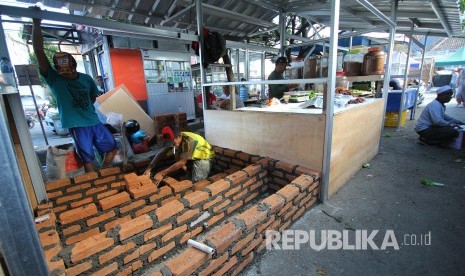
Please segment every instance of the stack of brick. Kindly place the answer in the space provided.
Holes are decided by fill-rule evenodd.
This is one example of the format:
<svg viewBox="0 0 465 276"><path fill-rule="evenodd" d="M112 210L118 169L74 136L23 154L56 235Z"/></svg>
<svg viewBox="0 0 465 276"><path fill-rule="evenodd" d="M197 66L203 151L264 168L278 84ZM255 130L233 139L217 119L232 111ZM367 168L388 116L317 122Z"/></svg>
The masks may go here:
<svg viewBox="0 0 465 276"><path fill-rule="evenodd" d="M236 275L240 272L262 251L266 248L265 232L269 230L282 231L288 228L290 224L302 216L317 200L319 184L319 173L301 168L311 174L302 174L291 183L285 186L272 195L262 200L256 205L249 208L244 212L231 218L228 222L218 229L207 233L205 243L216 250L217 258L213 259L211 255L190 246L177 256L165 264L161 271L151 275L209 275L213 274L218 275Z"/></svg>
<svg viewBox="0 0 465 276"><path fill-rule="evenodd" d="M159 262L161 257L166 254L172 255L191 238L195 237L204 231L245 209L253 208L255 202L260 196L268 193L274 169L279 171L294 181L289 191L283 190L285 199L282 205L267 209L267 217L274 217L274 221L262 225L278 224L287 226L304 212L295 206L312 204L317 193L316 184L312 186L312 198L303 187L296 195L295 188L299 182L298 173L313 174L312 182L317 183L319 176L312 171L298 166L292 166L276 160L250 155L246 153L214 147L221 167L224 171L197 183L169 178L165 180L166 186L156 187L148 177L126 172L124 168L110 168L75 178L47 183L46 187L49 193L56 193L52 203L47 206L48 212L59 218L55 233L61 240L58 247L54 247L53 254L48 252L50 269L65 271L67 275L76 275L82 273L97 272L103 275L109 274L119 270L121 275L131 274L145 264ZM46 238L42 231L53 229L43 226L39 233L41 240ZM247 241L251 236L250 228L245 230ZM259 237L261 232L254 228L254 237ZM237 260L243 262L243 255L236 255ZM271 215L270 210L275 210L276 214ZM45 234L53 236L52 232Z"/></svg>

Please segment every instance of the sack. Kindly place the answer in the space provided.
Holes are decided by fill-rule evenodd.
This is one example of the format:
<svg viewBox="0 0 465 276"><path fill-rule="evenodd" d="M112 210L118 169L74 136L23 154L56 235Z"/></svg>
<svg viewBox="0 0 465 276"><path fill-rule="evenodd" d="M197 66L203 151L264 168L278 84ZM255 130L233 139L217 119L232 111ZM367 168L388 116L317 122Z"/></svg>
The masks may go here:
<svg viewBox="0 0 465 276"><path fill-rule="evenodd" d="M46 176L48 181L58 180L65 178L71 178L85 173L83 165L81 161L75 152L74 146L71 144L59 145L61 146L52 147L50 146L47 151L46 162Z"/></svg>
<svg viewBox="0 0 465 276"><path fill-rule="evenodd" d="M220 58L226 54L226 42L223 36L217 32L210 32L205 36L204 41L205 51L207 58L208 62L211 63L217 62Z"/></svg>

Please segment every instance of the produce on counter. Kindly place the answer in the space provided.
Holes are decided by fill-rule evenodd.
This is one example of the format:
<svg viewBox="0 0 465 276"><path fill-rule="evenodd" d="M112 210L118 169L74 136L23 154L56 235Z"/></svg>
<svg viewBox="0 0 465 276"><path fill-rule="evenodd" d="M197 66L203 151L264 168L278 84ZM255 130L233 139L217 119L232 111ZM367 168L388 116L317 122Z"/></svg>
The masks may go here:
<svg viewBox="0 0 465 276"><path fill-rule="evenodd" d="M365 102L366 101L362 98L356 98L354 99L350 100L349 99L348 104L356 104Z"/></svg>

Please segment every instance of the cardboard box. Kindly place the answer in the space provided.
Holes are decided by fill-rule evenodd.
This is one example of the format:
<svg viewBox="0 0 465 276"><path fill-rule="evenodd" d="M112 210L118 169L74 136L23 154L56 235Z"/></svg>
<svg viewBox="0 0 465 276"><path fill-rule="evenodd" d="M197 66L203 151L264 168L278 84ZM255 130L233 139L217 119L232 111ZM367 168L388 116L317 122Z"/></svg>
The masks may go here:
<svg viewBox="0 0 465 276"><path fill-rule="evenodd" d="M110 112L118 113L123 114L123 122L128 120L133 119L138 121L142 130L143 130L152 138L155 134L155 128L154 121L148 116L135 99L126 87L125 85L121 85L108 92L96 98L99 103L98 110L106 115Z"/></svg>

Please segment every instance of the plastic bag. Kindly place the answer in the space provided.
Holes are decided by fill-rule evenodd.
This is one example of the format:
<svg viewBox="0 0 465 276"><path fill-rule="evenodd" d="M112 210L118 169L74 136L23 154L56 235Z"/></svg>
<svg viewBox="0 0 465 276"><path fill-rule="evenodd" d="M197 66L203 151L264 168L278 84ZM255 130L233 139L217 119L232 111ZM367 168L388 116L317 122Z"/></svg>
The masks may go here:
<svg viewBox="0 0 465 276"><path fill-rule="evenodd" d="M121 133L122 123L123 125L123 114L110 112L106 115L107 117L106 122L118 130L119 133Z"/></svg>
<svg viewBox="0 0 465 276"><path fill-rule="evenodd" d="M73 144L66 144L62 145L53 147L49 147L47 151L46 162L46 176L48 181L58 180L65 178L71 178L85 173L83 165L80 161L75 153Z"/></svg>

